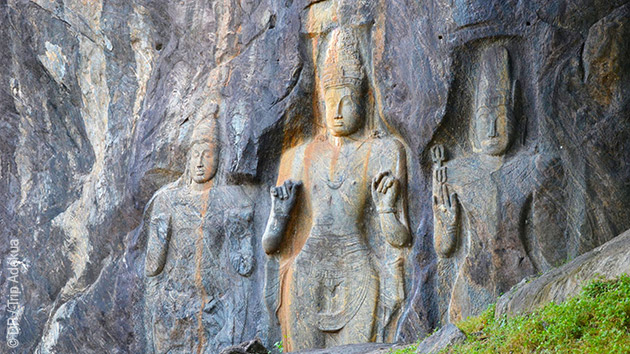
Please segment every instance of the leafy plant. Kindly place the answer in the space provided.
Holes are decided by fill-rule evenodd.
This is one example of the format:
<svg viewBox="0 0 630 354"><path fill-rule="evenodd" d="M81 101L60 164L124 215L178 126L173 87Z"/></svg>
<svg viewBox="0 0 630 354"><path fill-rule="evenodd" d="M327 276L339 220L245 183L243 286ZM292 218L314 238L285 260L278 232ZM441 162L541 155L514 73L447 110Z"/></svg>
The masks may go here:
<svg viewBox="0 0 630 354"><path fill-rule="evenodd" d="M606 280L598 279L587 285L579 295L560 304L552 303L528 315L522 315L508 318L504 316L498 318L494 316L494 306L489 307L484 313L477 317L466 319L456 325L468 335L465 343L444 350L445 353L593 353L630 353L630 276L624 275L615 280Z"/></svg>
<svg viewBox="0 0 630 354"><path fill-rule="evenodd" d="M274 347L275 347L277 352L279 353L283 353L283 341L278 341L274 343Z"/></svg>

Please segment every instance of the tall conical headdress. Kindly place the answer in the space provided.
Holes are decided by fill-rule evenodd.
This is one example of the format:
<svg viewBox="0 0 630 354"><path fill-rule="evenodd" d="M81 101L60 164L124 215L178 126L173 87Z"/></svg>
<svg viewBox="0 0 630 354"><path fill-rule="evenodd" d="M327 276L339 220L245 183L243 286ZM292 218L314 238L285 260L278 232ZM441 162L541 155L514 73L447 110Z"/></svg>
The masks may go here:
<svg viewBox="0 0 630 354"><path fill-rule="evenodd" d="M484 106L495 106L503 104L509 105L511 98L511 78L509 56L507 49L502 46L494 46L485 50L480 58L481 64L476 91L476 101L477 107Z"/></svg>
<svg viewBox="0 0 630 354"><path fill-rule="evenodd" d="M352 86L361 86L364 76L363 67L361 61L357 37L351 28L342 28L334 29L326 54L322 79L323 88L351 85Z"/></svg>
<svg viewBox="0 0 630 354"><path fill-rule="evenodd" d="M204 118L199 121L194 127L191 139L192 144L203 141L212 142L216 141L217 137L217 124L216 119L208 118Z"/></svg>

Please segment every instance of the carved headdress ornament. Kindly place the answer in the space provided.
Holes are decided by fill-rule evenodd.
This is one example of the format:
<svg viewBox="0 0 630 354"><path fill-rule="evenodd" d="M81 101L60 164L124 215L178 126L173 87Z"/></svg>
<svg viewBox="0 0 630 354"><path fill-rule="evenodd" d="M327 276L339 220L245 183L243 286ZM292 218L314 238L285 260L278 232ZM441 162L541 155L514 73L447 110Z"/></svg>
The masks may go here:
<svg viewBox="0 0 630 354"><path fill-rule="evenodd" d="M191 145L200 142L215 142L217 138L217 124L216 119L204 118L199 121L194 127L191 139Z"/></svg>
<svg viewBox="0 0 630 354"><path fill-rule="evenodd" d="M358 40L352 29L348 28L338 28L333 31L329 45L326 54L322 78L322 83L324 88L343 86L361 86L364 77L364 73L359 51Z"/></svg>
<svg viewBox="0 0 630 354"><path fill-rule="evenodd" d="M512 87L510 71L509 55L507 49L502 46L494 46L484 51L481 57L481 65L476 92L476 99L477 107L490 107L510 104Z"/></svg>

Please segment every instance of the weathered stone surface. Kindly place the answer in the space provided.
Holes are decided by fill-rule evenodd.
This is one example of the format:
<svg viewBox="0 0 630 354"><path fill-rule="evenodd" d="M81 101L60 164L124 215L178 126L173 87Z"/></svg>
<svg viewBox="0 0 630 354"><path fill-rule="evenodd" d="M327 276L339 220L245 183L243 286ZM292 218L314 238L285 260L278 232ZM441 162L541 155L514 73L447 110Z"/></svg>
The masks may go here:
<svg viewBox="0 0 630 354"><path fill-rule="evenodd" d="M236 345L221 350L220 354L269 354L269 352L262 343L260 339L256 337L256 339Z"/></svg>
<svg viewBox="0 0 630 354"><path fill-rule="evenodd" d="M331 348L322 349L316 350L311 350L295 352L293 353L300 354L383 354L389 352L393 349L400 347L392 344L376 344L372 343L370 344L347 345Z"/></svg>
<svg viewBox="0 0 630 354"><path fill-rule="evenodd" d="M591 251L580 256L568 263L550 271L535 279L528 279L521 282L498 300L495 315L500 316L531 312L551 302L558 303L578 294L584 285L588 284L591 280L601 277L607 279L611 279L630 273L630 229L605 244Z"/></svg>
<svg viewBox="0 0 630 354"><path fill-rule="evenodd" d="M448 139L444 142L452 149L438 143L431 151L434 164L433 200L434 214L434 246L438 255L439 293L444 302L442 322L455 322L477 314L523 278L549 269L566 259L565 227L561 208L563 187L556 182L563 179L558 157L553 152L543 148L538 152L527 151L513 142L521 127L515 119L517 81L513 80L511 60L507 49L501 44L491 43L480 52L471 94L473 103L468 131L468 144Z"/></svg>
<svg viewBox="0 0 630 354"><path fill-rule="evenodd" d="M404 299L398 324L392 330L395 341L414 342L444 321L451 292L439 292L442 277L433 243L433 166L430 149L442 143L453 163L467 152L476 68L480 52L492 44L508 49L515 88L517 130L505 159L540 156L552 157L563 173L556 178L497 184L518 198L543 190L562 193L560 198L532 204L532 213L546 212L564 229L558 252L572 258L599 246L630 227L630 103L629 7L628 0L437 1L289 0L144 1L0 0L0 163L0 303L9 302L12 286L19 290L16 306L0 306L0 323L17 322L21 331L14 338L6 325L0 326L1 352L82 353L146 353L145 327L145 261L147 237L144 209L156 191L182 177L194 125L202 119L216 117L221 128L222 156L217 181L247 190L254 202L252 296L247 299L248 321L244 332L259 335L267 347L282 339L279 324L267 313L263 294L267 260L260 242L271 207L268 187L276 185L282 155L314 138L324 124L324 99L318 90L320 65L332 31L342 25L358 29L361 55L365 66L367 115L403 144L406 163L407 214L412 243L404 267ZM4 338L20 341L16 349L5 347ZM15 248L17 263L7 261ZM20 269L18 278L11 277L12 269Z"/></svg>
<svg viewBox="0 0 630 354"><path fill-rule="evenodd" d="M441 328L435 333L423 340L417 347L416 353L421 354L434 354L438 353L449 346L461 343L466 339L466 335L458 328L450 323Z"/></svg>

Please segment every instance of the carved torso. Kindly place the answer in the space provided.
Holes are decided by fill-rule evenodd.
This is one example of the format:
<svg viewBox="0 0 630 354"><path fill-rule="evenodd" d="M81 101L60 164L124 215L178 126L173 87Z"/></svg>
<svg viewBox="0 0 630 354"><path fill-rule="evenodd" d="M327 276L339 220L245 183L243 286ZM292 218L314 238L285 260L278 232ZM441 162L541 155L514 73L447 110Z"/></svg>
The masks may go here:
<svg viewBox="0 0 630 354"><path fill-rule="evenodd" d="M280 271L283 284L282 304L289 306L282 313L286 313L286 317L279 315L287 336L296 339L290 350L317 347L326 347L343 344L374 341L374 331L379 325L377 319L377 306L381 297L391 295L392 289L402 285L402 277L386 265L378 265L374 243L386 248L386 242L378 229L368 233L370 222L373 228L376 214L372 208L371 181L380 172L389 171L396 175L398 170L401 147L395 140L388 138L374 138L358 141L346 141L338 147L331 141L321 136L293 151L292 170L291 175L280 177L304 181L300 196L302 207L310 212L310 218L304 220L302 210L296 211L296 220L308 223L304 237L288 232L289 238L283 252ZM381 276L388 279L385 284L380 281Z"/></svg>
<svg viewBox="0 0 630 354"><path fill-rule="evenodd" d="M312 202L314 226L328 227L340 234L360 233L359 227L364 208L369 194L368 166L372 142L345 144L340 147L334 147L327 141L315 141L306 149L304 162L305 186L310 194Z"/></svg>
<svg viewBox="0 0 630 354"><path fill-rule="evenodd" d="M205 192L196 192L184 187L159 191L153 202L150 218L151 225L161 225L165 227L150 227L148 252L154 252L152 245L162 244L154 241L163 237L167 240L163 268L159 274L149 279L147 286L147 305L150 317L149 324L155 352L205 352L210 353L241 340L242 333L234 333L234 323L245 321L249 285L239 272L241 256L249 257L249 262L253 262L251 250L251 219L253 211L249 198L237 189L227 187L211 189ZM246 239L250 243L239 242L239 238Z"/></svg>
<svg viewBox="0 0 630 354"><path fill-rule="evenodd" d="M503 164L491 158L475 156L469 158L457 159L447 163L448 185L452 192L456 192L461 208L462 221L459 248L454 257L458 263L449 308L449 317L452 322L480 312L500 295L524 278L537 272L529 243L533 236L530 229L533 195L542 185L543 175L536 165L537 155L524 154L511 159Z"/></svg>

